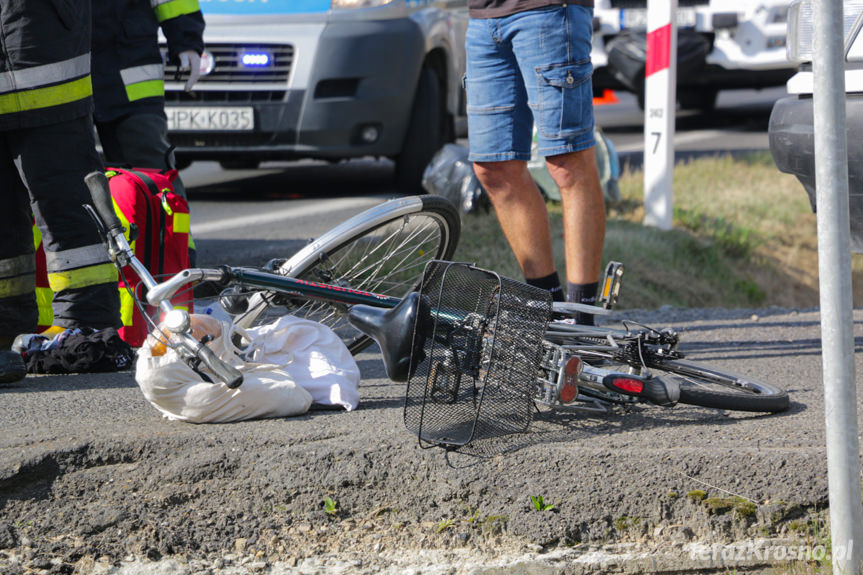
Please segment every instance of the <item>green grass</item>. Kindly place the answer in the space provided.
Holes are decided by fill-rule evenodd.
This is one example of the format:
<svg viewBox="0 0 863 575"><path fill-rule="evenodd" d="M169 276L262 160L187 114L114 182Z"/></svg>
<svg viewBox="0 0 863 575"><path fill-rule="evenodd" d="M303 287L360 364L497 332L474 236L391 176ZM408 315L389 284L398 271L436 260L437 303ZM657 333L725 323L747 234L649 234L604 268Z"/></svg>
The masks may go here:
<svg viewBox="0 0 863 575"><path fill-rule="evenodd" d="M726 156L703 158L676 165L674 179L674 225L670 232L643 226L643 172L627 170L620 179L622 202L607 206L608 218L603 260L621 261L626 269L618 308L696 307L717 307L738 308L771 306L805 307L818 306L817 223L804 190L795 177L779 172L767 152L736 158ZM454 259L469 262L518 280L523 277L492 213L465 215L462 238ZM555 259L561 273L564 269L560 205L549 201ZM863 261L856 255L852 257L856 305L863 305Z"/></svg>

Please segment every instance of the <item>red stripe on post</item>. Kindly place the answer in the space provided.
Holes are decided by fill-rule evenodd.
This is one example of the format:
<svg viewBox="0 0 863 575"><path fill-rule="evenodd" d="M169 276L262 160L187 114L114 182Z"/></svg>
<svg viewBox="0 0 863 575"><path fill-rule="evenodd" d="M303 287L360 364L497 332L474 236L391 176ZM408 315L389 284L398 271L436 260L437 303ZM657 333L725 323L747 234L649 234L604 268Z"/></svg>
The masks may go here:
<svg viewBox="0 0 863 575"><path fill-rule="evenodd" d="M648 77L657 72L669 68L670 64L671 38L671 25L670 23L662 27L647 33L647 56L645 75Z"/></svg>

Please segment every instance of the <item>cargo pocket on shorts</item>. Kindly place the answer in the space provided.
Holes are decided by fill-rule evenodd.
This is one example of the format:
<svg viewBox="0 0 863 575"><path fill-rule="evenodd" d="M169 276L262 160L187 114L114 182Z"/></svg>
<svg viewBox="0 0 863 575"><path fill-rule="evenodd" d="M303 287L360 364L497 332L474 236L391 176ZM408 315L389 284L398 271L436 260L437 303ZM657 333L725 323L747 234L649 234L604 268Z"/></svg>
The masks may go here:
<svg viewBox="0 0 863 575"><path fill-rule="evenodd" d="M539 91L539 129L542 135L547 138L569 137L585 133L592 129L592 89L590 80L593 66L588 58L571 64L559 64L535 68Z"/></svg>

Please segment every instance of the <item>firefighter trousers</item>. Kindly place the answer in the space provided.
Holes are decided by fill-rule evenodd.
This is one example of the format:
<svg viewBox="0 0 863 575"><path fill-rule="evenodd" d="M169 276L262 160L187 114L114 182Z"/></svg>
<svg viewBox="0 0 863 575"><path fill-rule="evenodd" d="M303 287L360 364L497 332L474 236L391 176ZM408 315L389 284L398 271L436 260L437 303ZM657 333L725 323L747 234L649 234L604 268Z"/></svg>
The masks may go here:
<svg viewBox="0 0 863 575"><path fill-rule="evenodd" d="M45 252L48 281L54 293L53 302L54 325L65 327L88 326L97 329L120 326L116 269L110 261L92 220L81 205L92 202L84 178L89 172L103 169L96 151L92 119L87 115L69 121L43 126L0 132L0 246L0 337L36 331L37 319L33 218L40 233Z"/></svg>

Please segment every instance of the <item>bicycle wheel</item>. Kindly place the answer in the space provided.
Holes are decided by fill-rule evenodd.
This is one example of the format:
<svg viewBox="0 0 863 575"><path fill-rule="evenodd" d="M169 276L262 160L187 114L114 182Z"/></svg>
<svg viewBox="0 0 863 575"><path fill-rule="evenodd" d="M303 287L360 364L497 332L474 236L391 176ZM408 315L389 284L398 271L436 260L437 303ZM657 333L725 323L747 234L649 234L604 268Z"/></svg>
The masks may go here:
<svg viewBox="0 0 863 575"><path fill-rule="evenodd" d="M418 288L426 264L433 259L451 259L460 235L460 215L451 202L439 196L424 195L406 197L389 201L352 217L308 245L278 267L278 273L291 277L391 296L402 297ZM346 314L349 306L319 301L293 299L285 302L276 294L262 292L251 297L249 311L234 321L242 327L261 324L286 313L320 322L334 330L354 355L369 345L372 340L348 324Z"/></svg>
<svg viewBox="0 0 863 575"><path fill-rule="evenodd" d="M678 360L667 360L653 365L647 360L648 366L655 372L665 372L666 377L675 377L680 385L680 394L679 403L726 410L753 412L780 412L789 409L790 401L786 391L770 384L753 380L692 363Z"/></svg>
<svg viewBox="0 0 863 575"><path fill-rule="evenodd" d="M679 403L726 410L754 412L780 412L789 408L790 401L786 392L776 386L690 362L668 358L667 353L660 355L657 349L651 346L633 347L636 341L624 331L601 327L571 325L552 322L547 330L546 339L569 347L589 363L594 360L605 369L614 369L639 374L645 366L656 376L676 380L680 387Z"/></svg>

